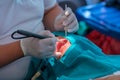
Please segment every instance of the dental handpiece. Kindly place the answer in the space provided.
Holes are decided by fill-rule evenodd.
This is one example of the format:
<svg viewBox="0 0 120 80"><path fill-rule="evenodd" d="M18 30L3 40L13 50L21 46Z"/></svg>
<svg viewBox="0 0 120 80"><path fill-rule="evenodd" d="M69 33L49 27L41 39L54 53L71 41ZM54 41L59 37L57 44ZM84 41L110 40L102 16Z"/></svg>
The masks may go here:
<svg viewBox="0 0 120 80"><path fill-rule="evenodd" d="M11 37L14 39L23 39L23 38L34 37L34 38L38 38L39 39L51 38L51 37L47 37L39 34L36 34L37 33L29 32L29 31L25 31L25 30L18 30L12 33ZM15 36L15 34L18 34L21 35L23 37ZM58 42L64 43L58 39L57 37L56 38ZM55 35L55 36L57 36Z"/></svg>
<svg viewBox="0 0 120 80"><path fill-rule="evenodd" d="M69 14L69 12L67 10L67 5L66 3L65 8L66 12L65 10L65 16L68 16ZM67 27L66 25L64 29L65 31L65 36L67 36L68 29L67 31Z"/></svg>

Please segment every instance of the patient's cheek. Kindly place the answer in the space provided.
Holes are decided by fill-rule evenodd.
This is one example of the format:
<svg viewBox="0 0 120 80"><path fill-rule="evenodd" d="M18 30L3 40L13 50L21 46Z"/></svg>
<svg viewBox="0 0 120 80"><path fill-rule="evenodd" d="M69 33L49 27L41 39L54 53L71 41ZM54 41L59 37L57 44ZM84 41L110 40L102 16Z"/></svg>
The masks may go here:
<svg viewBox="0 0 120 80"><path fill-rule="evenodd" d="M62 57L66 51L70 46L71 45L69 41L67 39L63 38L59 38L59 40L56 44L56 51L55 52L56 56L58 59Z"/></svg>

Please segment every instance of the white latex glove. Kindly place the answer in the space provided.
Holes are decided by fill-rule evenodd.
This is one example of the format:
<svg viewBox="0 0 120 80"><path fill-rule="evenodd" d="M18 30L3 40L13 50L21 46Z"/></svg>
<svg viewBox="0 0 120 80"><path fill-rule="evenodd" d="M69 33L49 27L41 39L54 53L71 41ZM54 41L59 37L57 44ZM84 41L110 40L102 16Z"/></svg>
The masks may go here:
<svg viewBox="0 0 120 80"><path fill-rule="evenodd" d="M79 29L78 22L76 17L72 11L71 8L67 7L67 9L62 13L57 16L55 20L54 27L55 29L59 31L60 29L61 31L66 29L69 33L74 32L75 32Z"/></svg>
<svg viewBox="0 0 120 80"><path fill-rule="evenodd" d="M28 56L33 56L39 58L47 58L53 56L54 56L54 52L56 47L57 38L49 31L42 31L38 34L48 37L51 37L49 38L44 39L32 38L34 37L26 38L21 40L21 47L25 56L30 55Z"/></svg>

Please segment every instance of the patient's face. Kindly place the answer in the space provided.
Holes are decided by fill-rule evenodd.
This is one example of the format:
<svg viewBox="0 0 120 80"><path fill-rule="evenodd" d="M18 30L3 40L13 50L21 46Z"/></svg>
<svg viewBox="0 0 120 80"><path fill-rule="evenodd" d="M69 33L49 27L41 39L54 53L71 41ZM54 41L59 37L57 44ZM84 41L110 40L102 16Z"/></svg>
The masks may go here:
<svg viewBox="0 0 120 80"><path fill-rule="evenodd" d="M59 59L63 56L66 51L70 46L71 45L69 41L65 38L61 37L58 37L58 41L59 40L56 44L56 49L55 53L58 59Z"/></svg>
<svg viewBox="0 0 120 80"><path fill-rule="evenodd" d="M110 76L103 78L99 78L94 80L120 80L120 75L111 75Z"/></svg>

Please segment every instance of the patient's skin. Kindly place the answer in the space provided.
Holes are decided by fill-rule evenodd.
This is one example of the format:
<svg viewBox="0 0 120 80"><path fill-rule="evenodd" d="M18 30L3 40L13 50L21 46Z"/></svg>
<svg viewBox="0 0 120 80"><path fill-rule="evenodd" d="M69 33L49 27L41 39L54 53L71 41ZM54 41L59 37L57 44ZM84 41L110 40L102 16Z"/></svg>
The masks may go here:
<svg viewBox="0 0 120 80"><path fill-rule="evenodd" d="M110 75L110 76L102 78L98 78L94 80L120 80L120 75Z"/></svg>
<svg viewBox="0 0 120 80"><path fill-rule="evenodd" d="M57 59L59 59L63 56L66 51L70 46L71 45L69 41L65 38L61 37L58 37L58 41L59 40L56 44L56 49L55 53L57 57Z"/></svg>

